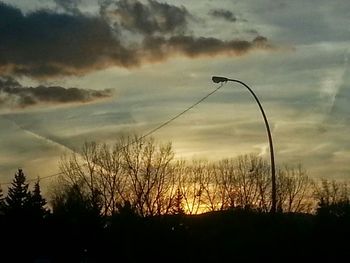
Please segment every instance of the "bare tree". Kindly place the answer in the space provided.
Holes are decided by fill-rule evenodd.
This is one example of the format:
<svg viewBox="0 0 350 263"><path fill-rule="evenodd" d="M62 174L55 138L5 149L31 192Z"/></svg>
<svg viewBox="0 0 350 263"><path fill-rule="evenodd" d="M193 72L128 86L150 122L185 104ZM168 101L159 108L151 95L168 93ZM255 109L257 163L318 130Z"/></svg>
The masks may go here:
<svg viewBox="0 0 350 263"><path fill-rule="evenodd" d="M205 165L203 161L193 160L191 164L187 164L187 163L183 161L178 164L177 176L178 180L178 187L183 197L184 209L186 213L191 214L197 214L198 212L202 212L203 208L203 193L204 187L203 183L204 177Z"/></svg>
<svg viewBox="0 0 350 263"><path fill-rule="evenodd" d="M235 159L226 159L214 164L205 163L202 173L202 180L204 197L201 201L205 204L207 209L212 211L226 209L234 207L247 207L267 212L270 211L271 203L271 179L269 166L265 160L255 155L240 156ZM285 167L279 171L278 188L279 206L281 210L288 212L307 212L311 211L313 205L312 196L312 180L307 176L306 171L299 167L295 168Z"/></svg>
<svg viewBox="0 0 350 263"><path fill-rule="evenodd" d="M97 170L96 183L97 183L100 195L102 195L103 202L103 206L104 214L112 214L117 212L121 205L129 200L128 195L128 178L125 176L122 165L122 156L120 150L119 150L122 146L120 141L111 147L105 144L99 146L96 159L97 165Z"/></svg>
<svg viewBox="0 0 350 263"><path fill-rule="evenodd" d="M103 158L101 159L99 146L94 142L86 142L83 146L80 154L74 152L70 157L63 156L60 163L60 169L63 175L60 179L60 184L82 188L90 197L91 201L94 205L102 205L101 209L103 214L107 214L110 210L109 197L106 193L104 177L102 171L104 171L103 166L100 165Z"/></svg>
<svg viewBox="0 0 350 263"><path fill-rule="evenodd" d="M69 185L82 185L87 189L93 200L99 200L102 204L101 212L105 215L115 213L126 202L130 202L141 216L163 214L169 212L173 204L176 192L176 182L174 168L171 164L174 154L170 143L162 145L156 145L153 139L147 139L135 137L130 137L122 138L112 147L105 144L97 144L93 142L85 143L79 155L75 153L68 157L61 158L60 168L63 174L62 181Z"/></svg>
<svg viewBox="0 0 350 263"><path fill-rule="evenodd" d="M136 136L121 137L113 146L91 142L84 144L80 154L75 153L70 156L64 156L59 164L63 175L60 180L61 185L80 187L85 196L90 196L91 202L100 207L102 215L107 215L119 212L120 208L127 203L141 216L148 216L184 212L190 214L195 214L207 211L223 210L238 207L258 209L260 211L269 211L271 206L271 183L270 168L266 161L256 155L248 155L240 156L235 159L227 159L212 163L203 160L183 161L174 161L174 154L171 144L156 144L153 138L140 138ZM285 167L279 171L278 180L278 197L280 209L287 212L305 212L310 211L312 204L311 188L312 182L301 167L294 169ZM327 203L345 190L337 185L324 182L318 192Z"/></svg>
<svg viewBox="0 0 350 263"><path fill-rule="evenodd" d="M218 193L220 197L220 210L232 208L238 206L238 189L236 186L237 181L235 169L235 159L225 159L218 162L216 166L216 176L215 180L218 187Z"/></svg>
<svg viewBox="0 0 350 263"><path fill-rule="evenodd" d="M236 175L236 184L237 192L236 190L237 198L236 205L241 207L245 207L256 208L264 211L268 210L269 204L269 197L270 191L269 187L271 183L269 173L269 167L266 162L261 158L255 155L245 155L237 158L236 163L236 167L235 171Z"/></svg>
<svg viewBox="0 0 350 263"><path fill-rule="evenodd" d="M313 191L312 190L313 182L307 175L306 171L300 165L296 168L293 168L286 166L282 169L279 170L278 177L278 205L281 210L285 212L311 212L313 205L313 198L312 200Z"/></svg>
<svg viewBox="0 0 350 263"><path fill-rule="evenodd" d="M326 179L324 179L318 184L314 184L314 196L319 205L323 205L327 206L332 205L343 202L348 202L350 199L350 192L349 185L345 182L338 182L334 180L331 181Z"/></svg>
<svg viewBox="0 0 350 263"><path fill-rule="evenodd" d="M203 181L204 197L204 201L206 208L210 211L223 210L231 208L236 206L237 189L235 183L236 185L235 169L234 164L232 159L227 159L214 163L206 163L206 171L204 175Z"/></svg>
<svg viewBox="0 0 350 263"><path fill-rule="evenodd" d="M138 140L134 139L135 143L130 143L131 141L130 136L126 142L127 147L122 148L123 167L125 174L129 179L130 187L130 200L135 206L141 215L154 215L167 213L170 209L172 205L176 190L175 187L175 179L171 162L174 156L171 144L162 145L156 146L153 139L146 139Z"/></svg>
<svg viewBox="0 0 350 263"><path fill-rule="evenodd" d="M201 169L196 171L201 172L202 176L198 178L202 179L201 180L201 191L202 197L200 201L201 201L202 205L199 207L204 206L203 209L211 211L214 211L219 210L220 202L220 198L221 194L220 189L220 182L217 180L219 179L216 170L215 164L210 164L209 162L205 161L201 161Z"/></svg>
<svg viewBox="0 0 350 263"><path fill-rule="evenodd" d="M220 161L216 163L210 163L203 161L197 161L191 164L190 172L187 171L186 176L187 181L183 180L184 187L185 201L189 213L196 213L199 208L211 211L228 209L235 207L248 207L268 211L270 203L269 196L271 190L270 183L269 168L265 161L254 155L247 155L232 159L228 159Z"/></svg>

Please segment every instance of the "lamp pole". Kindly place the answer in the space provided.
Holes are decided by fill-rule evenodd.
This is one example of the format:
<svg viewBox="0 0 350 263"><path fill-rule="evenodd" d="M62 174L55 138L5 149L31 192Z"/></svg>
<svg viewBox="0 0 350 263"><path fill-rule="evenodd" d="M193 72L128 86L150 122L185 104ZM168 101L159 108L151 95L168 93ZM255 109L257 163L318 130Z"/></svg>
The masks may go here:
<svg viewBox="0 0 350 263"><path fill-rule="evenodd" d="M256 95L248 85L243 82L239 80L226 78L226 77L213 76L212 79L213 82L216 83L226 82L229 81L238 83L242 85L249 90L249 91L254 98L257 103L259 107L264 120L268 137L270 153L271 163L271 175L272 185L271 204L271 208L270 212L272 213L276 213L277 204L276 185L275 163L274 157L274 153L272 137L271 132L267 118L262 106L257 96Z"/></svg>

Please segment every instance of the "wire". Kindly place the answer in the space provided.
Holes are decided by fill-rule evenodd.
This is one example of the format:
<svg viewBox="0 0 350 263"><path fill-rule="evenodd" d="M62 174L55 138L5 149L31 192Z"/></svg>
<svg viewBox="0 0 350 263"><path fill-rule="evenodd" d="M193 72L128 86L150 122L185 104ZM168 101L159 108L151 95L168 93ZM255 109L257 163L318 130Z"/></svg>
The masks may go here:
<svg viewBox="0 0 350 263"><path fill-rule="evenodd" d="M57 173L51 174L46 176L40 177L39 177L36 179L32 178L34 179L29 179L25 181L30 182L38 181L54 177L61 175L63 175L63 172L59 172ZM13 183L11 182L6 182L4 183L0 183L0 186L7 185L9 185Z"/></svg>
<svg viewBox="0 0 350 263"><path fill-rule="evenodd" d="M212 95L221 88L224 84L225 83L220 83L219 87L218 87L211 92L206 95L196 102L178 114L149 131L135 140L127 144L119 149L120 150L124 149L133 144L151 135L157 131L161 129L177 119L190 110L205 100Z"/></svg>
<svg viewBox="0 0 350 263"><path fill-rule="evenodd" d="M168 125L201 103L216 92L221 88L223 87L224 83L220 83L220 85L215 89L188 107L184 110L168 120L159 125L133 141L121 147L119 150L125 149L131 145L136 143L145 138L151 135L157 131ZM36 179L31 179L27 180L27 182L31 182L39 180L42 180L58 176L63 174L63 172L59 172L53 174L41 177L39 177ZM0 186L5 185L9 185L13 183L11 182L6 182L4 183L0 183Z"/></svg>

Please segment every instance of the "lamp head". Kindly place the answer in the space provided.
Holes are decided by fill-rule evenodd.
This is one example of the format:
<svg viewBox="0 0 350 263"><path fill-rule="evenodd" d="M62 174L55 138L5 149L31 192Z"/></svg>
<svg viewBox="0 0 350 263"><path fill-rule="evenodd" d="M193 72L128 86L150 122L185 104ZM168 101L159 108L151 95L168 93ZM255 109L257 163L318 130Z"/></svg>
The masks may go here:
<svg viewBox="0 0 350 263"><path fill-rule="evenodd" d="M212 79L212 80L214 83L227 82L228 80L228 78L224 77L217 76L213 76Z"/></svg>

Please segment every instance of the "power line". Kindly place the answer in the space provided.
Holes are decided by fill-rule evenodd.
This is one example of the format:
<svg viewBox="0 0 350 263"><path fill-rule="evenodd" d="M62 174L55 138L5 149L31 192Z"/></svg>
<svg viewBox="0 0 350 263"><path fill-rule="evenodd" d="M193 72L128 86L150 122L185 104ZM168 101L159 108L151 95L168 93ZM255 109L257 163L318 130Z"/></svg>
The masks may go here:
<svg viewBox="0 0 350 263"><path fill-rule="evenodd" d="M219 87L218 87L211 92L206 95L196 102L178 114L149 131L135 140L131 142L120 148L118 149L120 150L124 149L133 144L151 135L157 131L161 129L177 119L190 110L205 100L212 95L221 88L224 84L225 83L220 83Z"/></svg>
<svg viewBox="0 0 350 263"><path fill-rule="evenodd" d="M149 136L168 125L198 105L216 92L226 83L222 82L217 88L210 92L200 99L181 112L154 128L138 138L131 142L119 148L119 150L123 150L131 145L136 143L145 138ZM26 180L29 182L37 181L38 180L42 180L58 176L63 174L63 172L59 172L53 174L41 177L39 177L36 179L32 179ZM11 182L6 182L4 183L0 183L0 186L5 185L9 185L13 183Z"/></svg>
<svg viewBox="0 0 350 263"><path fill-rule="evenodd" d="M32 178L34 179L28 179L27 182L31 182L38 181L54 177L58 176L63 174L63 172L59 172L57 173L51 174L46 176L35 178L37 179ZM0 183L0 186L7 185L9 185L13 183L11 182L6 182L4 183Z"/></svg>

